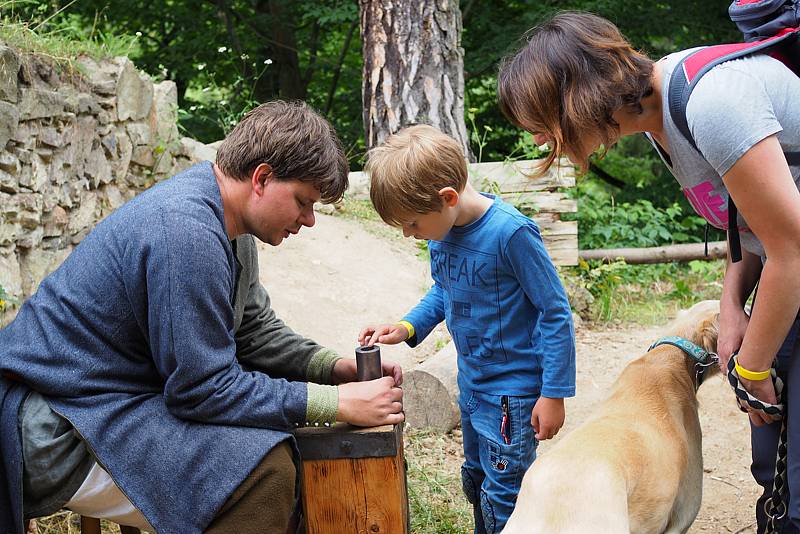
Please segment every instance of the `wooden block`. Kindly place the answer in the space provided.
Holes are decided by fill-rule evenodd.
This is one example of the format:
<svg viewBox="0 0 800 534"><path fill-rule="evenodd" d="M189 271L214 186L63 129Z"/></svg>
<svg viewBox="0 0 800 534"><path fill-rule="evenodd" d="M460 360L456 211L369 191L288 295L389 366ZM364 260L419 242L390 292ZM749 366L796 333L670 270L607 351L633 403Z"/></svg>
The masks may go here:
<svg viewBox="0 0 800 534"><path fill-rule="evenodd" d="M101 534L101 530L100 519L85 516L81 516L81 534Z"/></svg>
<svg viewBox="0 0 800 534"><path fill-rule="evenodd" d="M401 426L388 425L370 428L359 428L344 424L338 424L329 428L302 428L295 432L302 459L302 502L307 534L340 534L354 532L369 534L407 534L409 530L409 514Z"/></svg>

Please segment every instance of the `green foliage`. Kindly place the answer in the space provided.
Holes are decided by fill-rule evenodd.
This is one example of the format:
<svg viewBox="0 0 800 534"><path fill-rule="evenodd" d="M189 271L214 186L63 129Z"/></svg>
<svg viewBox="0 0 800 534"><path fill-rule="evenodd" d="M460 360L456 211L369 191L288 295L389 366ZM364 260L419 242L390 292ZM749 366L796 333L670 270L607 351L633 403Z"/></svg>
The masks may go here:
<svg viewBox="0 0 800 534"><path fill-rule="evenodd" d="M5 289L1 284L0 287L0 313L2 313L11 305L10 298Z"/></svg>
<svg viewBox="0 0 800 534"><path fill-rule="evenodd" d="M629 265L621 260L610 263L580 260L578 266L561 269L562 274L569 282L586 288L594 297L590 319L600 322L631 322L643 324L655 324L662 323L681 309L688 307L700 300L720 298L721 282L724 272L725 262L721 260L708 261L696 260L685 264L673 263L646 265Z"/></svg>
<svg viewBox="0 0 800 534"><path fill-rule="evenodd" d="M580 209L578 213L579 233L579 246L583 249L620 247L650 247L679 242L684 243L702 241L705 222L699 217L692 215L684 217L683 207L675 203L664 209L656 208L651 201L644 199L616 204L613 197L609 199L588 195L580 198Z"/></svg>
<svg viewBox="0 0 800 534"><path fill-rule="evenodd" d="M4 20L28 21L22 29L77 38L80 49L104 43L113 55L127 55L141 68L155 77L173 80L177 84L182 126L186 134L204 142L220 140L233 119L257 103L276 98L305 100L330 117L355 163L363 153L360 92L361 64L358 24L358 4L347 0L321 0L314 2L227 0L200 2L181 0L86 0L75 1L14 0L0 4ZM73 57L73 49L47 53L58 57Z"/></svg>

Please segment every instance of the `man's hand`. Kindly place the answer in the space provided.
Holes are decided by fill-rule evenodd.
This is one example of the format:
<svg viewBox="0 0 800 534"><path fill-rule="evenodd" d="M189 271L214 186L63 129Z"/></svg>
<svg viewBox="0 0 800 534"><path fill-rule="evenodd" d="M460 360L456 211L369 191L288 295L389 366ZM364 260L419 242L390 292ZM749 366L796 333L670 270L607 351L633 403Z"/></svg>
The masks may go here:
<svg viewBox="0 0 800 534"><path fill-rule="evenodd" d="M386 376L379 379L362 382L352 382L339 385L339 399L337 420L360 426L375 426L389 424L397 424L405 420L402 411L402 390L395 385L395 378L391 376Z"/></svg>
<svg viewBox="0 0 800 534"><path fill-rule="evenodd" d="M332 384L336 385L356 381L357 379L357 367L356 360L351 358L342 358L336 362L331 373L331 378ZM401 386L403 379L402 367L394 361L382 361L382 376L390 376L394 378L394 386Z"/></svg>
<svg viewBox="0 0 800 534"><path fill-rule="evenodd" d="M560 398L554 398L540 397L535 404L531 416L531 424L534 429L536 439L540 441L550 439L556 435L564 423L565 417L564 399Z"/></svg>
<svg viewBox="0 0 800 534"><path fill-rule="evenodd" d="M405 341L409 336L409 332L407 328L400 324L382 324L380 325L372 325L365 328L359 333L358 341L361 346L371 346L376 343L389 344L396 344Z"/></svg>

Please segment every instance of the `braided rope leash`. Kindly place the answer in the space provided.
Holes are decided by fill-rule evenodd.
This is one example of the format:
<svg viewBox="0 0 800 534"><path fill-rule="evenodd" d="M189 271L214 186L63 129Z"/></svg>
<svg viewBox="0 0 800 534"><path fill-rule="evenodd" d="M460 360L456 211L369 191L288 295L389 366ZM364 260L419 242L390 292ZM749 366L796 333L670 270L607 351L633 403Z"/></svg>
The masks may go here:
<svg viewBox="0 0 800 534"><path fill-rule="evenodd" d="M787 512L787 448L786 444L787 436L787 419L782 397L784 385L782 380L778 377L774 367L770 369L770 376L774 386L778 403L774 404L765 403L753 396L742 386L736 367L737 350L728 361L728 380L736 395L740 410L747 413L744 404L755 410L774 417L782 421L775 466L775 474L773 483L772 494L764 504L764 511L768 518L766 534L775 534L779 532L776 523L785 517Z"/></svg>

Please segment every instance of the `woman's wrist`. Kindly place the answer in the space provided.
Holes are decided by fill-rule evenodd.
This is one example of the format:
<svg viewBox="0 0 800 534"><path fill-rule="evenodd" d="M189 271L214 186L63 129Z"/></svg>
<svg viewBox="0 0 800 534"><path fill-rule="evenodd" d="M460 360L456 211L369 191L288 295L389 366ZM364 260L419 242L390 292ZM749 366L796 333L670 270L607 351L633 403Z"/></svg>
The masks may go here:
<svg viewBox="0 0 800 534"><path fill-rule="evenodd" d="M769 363L750 362L739 353L739 351L735 351L732 355L734 362L736 371L740 378L752 381L759 381L764 380L770 377L771 369L771 362Z"/></svg>

